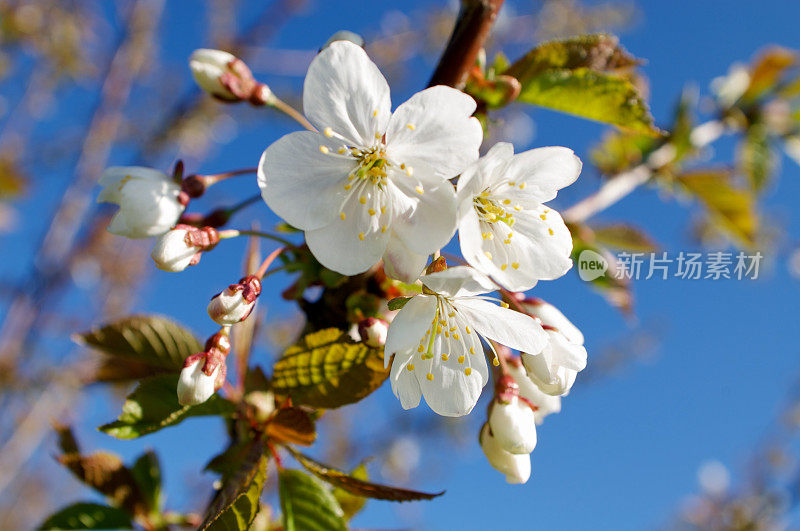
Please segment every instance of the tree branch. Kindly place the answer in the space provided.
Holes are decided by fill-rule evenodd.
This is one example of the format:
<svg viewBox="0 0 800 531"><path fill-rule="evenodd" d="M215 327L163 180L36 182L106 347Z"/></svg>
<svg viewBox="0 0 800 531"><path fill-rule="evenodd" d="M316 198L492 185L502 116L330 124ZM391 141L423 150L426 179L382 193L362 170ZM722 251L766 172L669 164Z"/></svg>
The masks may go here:
<svg viewBox="0 0 800 531"><path fill-rule="evenodd" d="M479 52L486 40L504 0L462 0L462 5L451 36L434 72L428 86L446 85L461 89L466 81L469 71L474 65Z"/></svg>

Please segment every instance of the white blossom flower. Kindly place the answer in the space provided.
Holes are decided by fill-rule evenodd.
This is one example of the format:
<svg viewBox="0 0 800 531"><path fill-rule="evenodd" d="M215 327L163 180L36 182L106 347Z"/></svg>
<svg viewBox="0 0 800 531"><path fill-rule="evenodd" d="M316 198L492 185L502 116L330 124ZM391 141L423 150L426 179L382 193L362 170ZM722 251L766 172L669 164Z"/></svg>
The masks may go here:
<svg viewBox="0 0 800 531"><path fill-rule="evenodd" d="M488 370L481 343L481 336L514 349L535 352L541 351L546 345L546 335L538 322L525 314L495 305L484 294L497 289L493 283L471 268L460 266L421 276L425 289L423 294L412 297L398 313L390 325L385 350L385 363L389 363L390 356L394 354L390 378L393 391L405 409L417 407L422 395L433 411L443 416L460 416L468 414L474 406L488 378Z"/></svg>
<svg viewBox="0 0 800 531"><path fill-rule="evenodd" d="M538 280L550 280L560 277L571 268L572 237L558 212L542 204L555 198L558 190L574 182L581 171L582 162L570 149L562 147L547 147L534 149L515 155L511 143L498 143L483 157L464 172L458 182L459 221L458 226L461 251L468 263L512 291L524 291L534 286Z"/></svg>
<svg viewBox="0 0 800 531"><path fill-rule="evenodd" d="M551 305L538 299L523 301L523 306L542 323L549 340L541 351L527 351L522 353L521 357L529 378L545 393L551 395L563 395L569 392L576 378L578 372L585 368L587 361L587 352L583 344L584 340L583 335L561 312Z"/></svg>
<svg viewBox="0 0 800 531"><path fill-rule="evenodd" d="M488 424L498 445L506 451L513 454L528 454L532 452L537 442L537 437L534 410L517 396L513 396L499 397L492 403L488 419Z"/></svg>
<svg viewBox="0 0 800 531"><path fill-rule="evenodd" d="M170 272L180 272L190 265L195 256L202 248L188 243L186 237L189 231L185 229L175 229L169 231L161 236L157 241L155 246L151 254L152 258L159 269Z"/></svg>
<svg viewBox="0 0 800 531"><path fill-rule="evenodd" d="M482 449L490 464L497 470L506 476L506 481L511 484L522 484L527 482L531 474L531 460L529 454L513 454L503 449L492 435L488 422L482 426L479 438Z"/></svg>
<svg viewBox="0 0 800 531"><path fill-rule="evenodd" d="M176 224L185 207L179 201L180 185L172 180L167 174L154 169L142 167L111 167L104 172L99 181L103 188L96 201L118 204L120 208L108 228L108 232L130 238L145 238L163 234Z"/></svg>
<svg viewBox="0 0 800 531"><path fill-rule="evenodd" d="M534 412L535 423L540 426L548 414L561 412L561 397L547 394L540 390L527 375L525 369L520 360L519 364L509 363L507 365L509 373L517 383L519 388L519 396L527 400L538 409Z"/></svg>
<svg viewBox="0 0 800 531"><path fill-rule="evenodd" d="M209 376L203 370L206 361L205 357L192 356L188 361L186 365L181 371L178 383L177 390L178 400L181 405L195 405L200 404L206 401L215 393L217 380L223 365L217 365Z"/></svg>
<svg viewBox="0 0 800 531"><path fill-rule="evenodd" d="M261 290L261 282L255 277L244 277L239 283L233 284L213 297L206 310L213 321L223 326L230 326L245 320L250 314L254 308Z"/></svg>
<svg viewBox="0 0 800 531"><path fill-rule="evenodd" d="M455 191L449 181L477 159L482 136L481 125L471 115L476 107L475 100L451 87L437 86L419 92L392 112L388 84L362 48L348 41L336 41L319 53L310 65L305 81L303 99L305 114L320 132L295 132L281 138L266 149L259 164L259 184L264 200L272 210L291 225L305 231L306 242L314 255L324 266L346 275L361 273L383 258L389 274L407 281L414 281L425 266L427 256L445 245L455 233L456 217Z"/></svg>

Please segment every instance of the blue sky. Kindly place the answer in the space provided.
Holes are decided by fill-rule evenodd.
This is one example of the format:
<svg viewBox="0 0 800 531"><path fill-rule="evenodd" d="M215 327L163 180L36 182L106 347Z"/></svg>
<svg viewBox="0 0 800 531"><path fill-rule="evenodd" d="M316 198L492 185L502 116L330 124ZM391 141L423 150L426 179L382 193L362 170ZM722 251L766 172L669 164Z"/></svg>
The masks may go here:
<svg viewBox="0 0 800 531"><path fill-rule="evenodd" d="M779 183L769 191L764 204L768 216L783 225L787 235L759 281L646 280L635 284L637 322L626 321L574 275L538 285L532 293L558 305L584 332L590 360L606 346L640 329L658 332L660 343L648 361L636 361L612 375L583 386L580 377L561 414L549 417L540 430L529 484L510 487L485 461L475 439L452 449L443 444L424 444L424 458L434 464L429 472L418 471L408 483L413 488L449 491L434 502L400 505L372 501L354 523L359 528L487 529L500 526L551 529L639 529L664 523L696 485L696 468L707 459L717 459L731 468L735 481L800 371L800 360L795 340L798 282L787 272L787 254L800 232L800 219L794 210L800 189L800 168L784 157ZM668 124L674 103L687 82L706 90L710 79L724 73L732 62L746 61L767 42L796 48L800 4L782 1L685 2L640 2L641 20L621 34L623 45L648 63L642 68L650 81L652 109L658 123ZM222 431L220 423L196 420L135 442L119 442L92 430L118 413L120 400L96 389L84 396L80 435L87 447L105 447L129 457L150 446L163 452L170 506L186 507L193 492L204 499L212 476L199 474L202 463L221 447ZM179 275L156 272L136 310L170 314L205 336L214 331L204 312L208 297L239 276L241 243L225 241L218 252L207 254L200 266ZM293 49L314 49L340 28L358 30L376 22L388 11L416 8L429 3L394 0L382 2L318 2L300 18L291 22L269 46ZM663 200L652 190L640 190L598 219L637 221L669 252L697 250L687 236L691 217L685 205ZM254 165L264 147L295 126L267 111L239 127L240 139L219 147L198 171L208 172ZM537 133L530 146L561 145L572 147L584 160L605 127L548 111L532 111ZM160 44L189 84L185 61L192 49L207 44L198 40L192 24L174 27ZM560 195L555 205L562 208L591 193L600 182L589 165L578 183ZM415 71L392 93L395 105L424 86L433 65L420 60ZM270 319L291 309L275 297L287 280L277 275L266 283L261 303ZM220 184L220 203L255 192L254 181ZM400 408L386 385L366 405L375 414ZM277 89L299 88L302 78L265 78ZM730 161L734 143L724 140L718 144L716 160ZM277 220L262 204L252 210L266 226ZM186 12L186 3L169 3L167 21ZM484 408L479 404L468 424L475 433ZM407 414L416 420L434 414L424 406ZM111 159L114 164L136 163L120 151ZM24 251L28 246L19 239L11 242ZM192 441L192 451L181 450L187 439Z"/></svg>

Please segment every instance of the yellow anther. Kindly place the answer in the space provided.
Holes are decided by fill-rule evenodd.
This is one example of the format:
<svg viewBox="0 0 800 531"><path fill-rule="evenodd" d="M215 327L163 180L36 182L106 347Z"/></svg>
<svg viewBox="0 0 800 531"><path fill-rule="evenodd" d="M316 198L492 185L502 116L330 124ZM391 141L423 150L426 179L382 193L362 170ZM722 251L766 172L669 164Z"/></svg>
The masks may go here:
<svg viewBox="0 0 800 531"><path fill-rule="evenodd" d="M424 348L422 344L420 344L417 350L420 354L421 353L424 351Z"/></svg>
<svg viewBox="0 0 800 531"><path fill-rule="evenodd" d="M442 361L448 361L449 357L449 355L445 353L446 354L442 354L441 357Z"/></svg>
<svg viewBox="0 0 800 531"><path fill-rule="evenodd" d="M359 202L362 204L366 204L367 200L368 199L364 196L362 196L359 198Z"/></svg>
<svg viewBox="0 0 800 531"><path fill-rule="evenodd" d="M460 356L459 356L457 360L459 364L460 363L464 363L465 359L466 358L462 355Z"/></svg>
<svg viewBox="0 0 800 531"><path fill-rule="evenodd" d="M330 138L331 137L333 136L333 131L331 127L326 127L323 132L325 136Z"/></svg>
<svg viewBox="0 0 800 531"><path fill-rule="evenodd" d="M341 212L340 214L340 218L341 220L345 220L346 219L346 215L345 212Z"/></svg>
<svg viewBox="0 0 800 531"><path fill-rule="evenodd" d="M406 168L406 167L405 163L401 163L400 168L401 170L405 170Z"/></svg>
<svg viewBox="0 0 800 531"><path fill-rule="evenodd" d="M465 330L467 334L471 334L471 330L469 326L467 326L466 325Z"/></svg>
<svg viewBox="0 0 800 531"><path fill-rule="evenodd" d="M549 228L548 229L549 233L551 236L555 234L554 233L553 229Z"/></svg>
<svg viewBox="0 0 800 531"><path fill-rule="evenodd" d="M470 347L469 352L474 355L475 353L474 347Z"/></svg>
<svg viewBox="0 0 800 531"><path fill-rule="evenodd" d="M485 251L485 256L490 260L492 260L492 253L488 251Z"/></svg>
<svg viewBox="0 0 800 531"><path fill-rule="evenodd" d="M339 148L337 151L337 153L342 154L346 153L347 150L344 148Z"/></svg>
<svg viewBox="0 0 800 531"><path fill-rule="evenodd" d="M415 191L421 195L424 194L424 190L422 186L417 186L415 189Z"/></svg>
<svg viewBox="0 0 800 531"><path fill-rule="evenodd" d="M414 369L414 364L409 364L408 363L407 368L409 371L413 371Z"/></svg>
<svg viewBox="0 0 800 531"><path fill-rule="evenodd" d="M378 113L378 110L377 109L373 111L373 117L377 117Z"/></svg>
<svg viewBox="0 0 800 531"><path fill-rule="evenodd" d="M512 202L511 201L510 199L505 199L504 201L503 199L503 204L508 205Z"/></svg>
<svg viewBox="0 0 800 531"><path fill-rule="evenodd" d="M376 210L371 208L368 211L368 212L370 216L374 216L376 214Z"/></svg>
<svg viewBox="0 0 800 531"><path fill-rule="evenodd" d="M431 373L427 373L426 377L428 381L433 381L434 377L435 376Z"/></svg>
<svg viewBox="0 0 800 531"><path fill-rule="evenodd" d="M328 154L329 152L329 148L323 145L320 145L319 148L320 152L321 152L324 154Z"/></svg>
<svg viewBox="0 0 800 531"><path fill-rule="evenodd" d="M387 230L387 226L383 225L385 226L381 226L381 233L385 233Z"/></svg>
<svg viewBox="0 0 800 531"><path fill-rule="evenodd" d="M513 269L518 269L520 265L518 262L515 262L511 264Z"/></svg>
<svg viewBox="0 0 800 531"><path fill-rule="evenodd" d="M507 264L502 264L500 267L501 271L505 271L507 268Z"/></svg>
<svg viewBox="0 0 800 531"><path fill-rule="evenodd" d="M436 334L441 334L442 332L442 327L439 325L437 325L436 332Z"/></svg>
<svg viewBox="0 0 800 531"><path fill-rule="evenodd" d="M450 327L449 330L451 332L455 332L457 329L457 327L453 326L455 327Z"/></svg>
<svg viewBox="0 0 800 531"><path fill-rule="evenodd" d="M507 237L510 239L511 237L512 239L513 233L513 232L509 232Z"/></svg>
<svg viewBox="0 0 800 531"><path fill-rule="evenodd" d="M449 333L448 331L444 331L444 333L445 337L449 337Z"/></svg>
<svg viewBox="0 0 800 531"><path fill-rule="evenodd" d="M366 240L365 239L365 234L364 232L360 232L358 235L358 238L362 241Z"/></svg>
<svg viewBox="0 0 800 531"><path fill-rule="evenodd" d="M515 205L514 208L514 210L519 212L520 210L521 212L522 208L520 205Z"/></svg>
<svg viewBox="0 0 800 531"><path fill-rule="evenodd" d="M469 368L465 368L464 372L467 376L471 375L471 368L467 367Z"/></svg>
<svg viewBox="0 0 800 531"><path fill-rule="evenodd" d="M510 244L511 242L511 240L510 239L506 239L505 241L504 239L504 244Z"/></svg>
<svg viewBox="0 0 800 531"><path fill-rule="evenodd" d="M520 183L519 186L520 190L523 190L525 188L526 184L526 183L522 182L524 183Z"/></svg>
<svg viewBox="0 0 800 531"><path fill-rule="evenodd" d="M503 308L509 308L509 304L501 301L500 304Z"/></svg>
<svg viewBox="0 0 800 531"><path fill-rule="evenodd" d="M460 340L460 336L459 335L454 333L452 336L454 340Z"/></svg>
<svg viewBox="0 0 800 531"><path fill-rule="evenodd" d="M547 218L546 214L541 214L540 217L542 220L546 220Z"/></svg>
<svg viewBox="0 0 800 531"><path fill-rule="evenodd" d="M415 126L411 124L408 124L405 126L411 130L414 130L415 128Z"/></svg>
<svg viewBox="0 0 800 531"><path fill-rule="evenodd" d="M352 185L350 184L345 184L344 187L345 190L350 190L352 187Z"/></svg>
<svg viewBox="0 0 800 531"><path fill-rule="evenodd" d="M405 171L408 176L412 176L413 174L413 168L409 166L405 169Z"/></svg>
<svg viewBox="0 0 800 531"><path fill-rule="evenodd" d="M508 185L512 186L512 187L516 185L515 181L508 181Z"/></svg>
<svg viewBox="0 0 800 531"><path fill-rule="evenodd" d="M381 214L385 214L385 210L386 208L385 206L381 206L380 209Z"/></svg>
<svg viewBox="0 0 800 531"><path fill-rule="evenodd" d="M500 362L498 358L494 358L492 361L493 365L495 366L499 366L500 364Z"/></svg>

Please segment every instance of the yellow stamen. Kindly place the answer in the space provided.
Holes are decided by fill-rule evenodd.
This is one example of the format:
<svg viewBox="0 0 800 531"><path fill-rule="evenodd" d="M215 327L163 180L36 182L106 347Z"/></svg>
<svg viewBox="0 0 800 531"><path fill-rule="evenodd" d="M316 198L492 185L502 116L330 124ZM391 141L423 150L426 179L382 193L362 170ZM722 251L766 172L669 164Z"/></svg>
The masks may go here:
<svg viewBox="0 0 800 531"><path fill-rule="evenodd" d="M512 262L512 268L514 269L518 269L520 265L518 262L514 262L513 264Z"/></svg>
<svg viewBox="0 0 800 531"><path fill-rule="evenodd" d="M414 369L414 364L409 364L408 363L407 368L409 371L413 371Z"/></svg>
<svg viewBox="0 0 800 531"><path fill-rule="evenodd" d="M465 359L466 358L462 355L463 356L459 356L457 360L459 364L460 363L464 363Z"/></svg>
<svg viewBox="0 0 800 531"><path fill-rule="evenodd" d="M433 381L434 377L435 376L431 373L427 373L426 377L429 381Z"/></svg>
<svg viewBox="0 0 800 531"><path fill-rule="evenodd" d="M329 152L329 148L323 145L320 145L319 148L320 152L321 152L324 154L328 154Z"/></svg>
<svg viewBox="0 0 800 531"><path fill-rule="evenodd" d="M465 368L465 375L469 376L470 374L471 376L471 368L467 367L469 368Z"/></svg>
<svg viewBox="0 0 800 531"><path fill-rule="evenodd" d="M362 196L359 198L359 202L362 204L366 204L367 200L368 199L364 196Z"/></svg>
<svg viewBox="0 0 800 531"><path fill-rule="evenodd" d="M346 219L346 215L345 212L341 212L340 214L340 218L341 220L345 220Z"/></svg>
<svg viewBox="0 0 800 531"><path fill-rule="evenodd" d="M366 240L365 239L365 234L362 232L361 232L358 234L358 238L362 241Z"/></svg>
<svg viewBox="0 0 800 531"><path fill-rule="evenodd" d="M417 193L421 194L420 195L424 194L424 188L423 190L422 186L417 186L415 189Z"/></svg>

